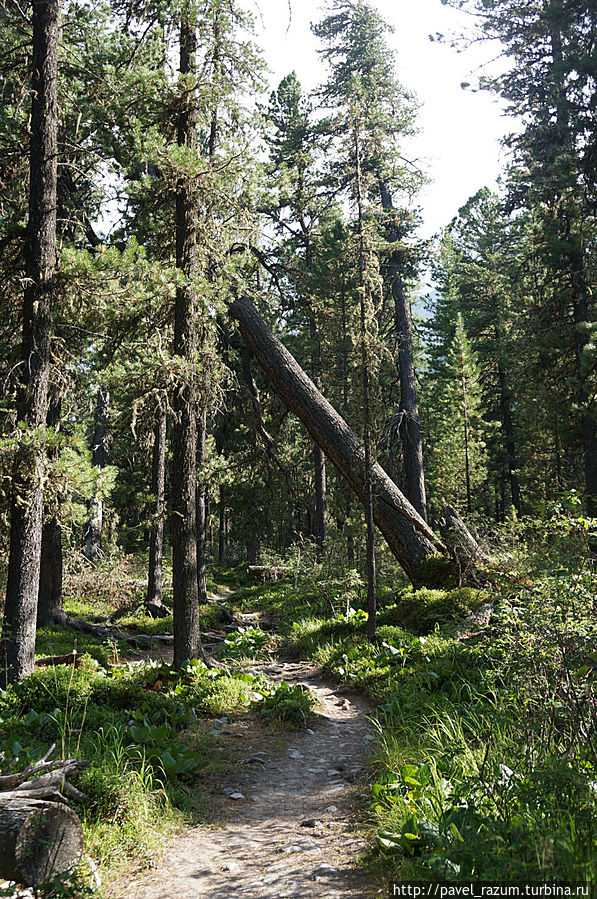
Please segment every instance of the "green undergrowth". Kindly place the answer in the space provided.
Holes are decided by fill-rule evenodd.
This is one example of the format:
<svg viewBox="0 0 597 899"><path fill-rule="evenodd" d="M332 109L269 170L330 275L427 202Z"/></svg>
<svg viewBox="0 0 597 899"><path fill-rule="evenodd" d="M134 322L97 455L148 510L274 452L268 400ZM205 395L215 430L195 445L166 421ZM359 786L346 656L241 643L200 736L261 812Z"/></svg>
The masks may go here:
<svg viewBox="0 0 597 899"><path fill-rule="evenodd" d="M130 648L77 634L77 648L87 653L80 668L44 668L0 696L0 751L4 752L3 770L18 756L20 766L41 757L53 741L59 753L87 759L91 764L79 781L85 797L82 809L88 852L109 872L133 857L148 865L167 837L186 821L203 821L211 794L230 764L211 719L251 714L284 726L305 727L313 710L313 696L301 687L268 684L248 666L274 649L289 657L312 659L331 676L369 695L378 707L368 812L376 842L377 864L389 879L518 881L589 880L597 875L597 619L595 574L588 556L586 525L563 516L553 522L511 523L495 553L499 563L491 585L484 588L414 589L385 575L381 582L376 642L368 642L365 588L357 571L305 560L280 581L260 584L248 581L244 568L213 572L210 589L224 592L231 612L255 612L255 623L229 634L217 650L223 668L214 671L195 661L178 673L161 663L107 665L130 656ZM135 612L135 590L124 600L131 614L118 623L129 633L171 633L171 617L155 621ZM38 635L37 654L65 654L72 649L72 632L43 628ZM495 610L490 626L459 639L456 625L489 601ZM202 630L218 629L221 608L211 603L200 608ZM92 616L91 603L75 599L67 610Z"/></svg>
<svg viewBox="0 0 597 899"><path fill-rule="evenodd" d="M209 669L200 661L190 661L180 673L161 663L126 664L106 669L89 655L82 656L79 667L59 666L40 669L0 695L0 746L2 771L14 764L16 771L41 758L53 744L57 744L53 756L82 758L90 763L76 784L85 796L77 810L84 824L87 853L110 875L134 856L136 865L150 864L170 834L186 822L204 821L213 794L230 765L227 752L219 743L210 719L231 713L236 716L259 712L272 694L271 706L275 706L276 691L258 676L241 670ZM285 720L281 712L274 717Z"/></svg>
<svg viewBox="0 0 597 899"><path fill-rule="evenodd" d="M381 596L376 643L367 641L363 591L351 575L337 585L337 599L329 601L329 577L319 596L314 573L259 587L247 586L234 600L279 617L284 653L316 661L327 673L369 694L379 704L373 766L374 777L369 812L377 837L378 863L386 876L404 879L515 881L596 880L597 870L597 584L588 551L586 522L556 515L546 522L511 523L499 546L499 562L492 585L482 590L463 588L440 590L404 588ZM495 607L490 626L459 640L455 625L488 601Z"/></svg>
<svg viewBox="0 0 597 899"><path fill-rule="evenodd" d="M262 698L256 701L255 705L263 715L294 727L303 727L307 725L311 716L315 702L314 696L304 685L298 684L291 685L283 681L273 689L263 694Z"/></svg>

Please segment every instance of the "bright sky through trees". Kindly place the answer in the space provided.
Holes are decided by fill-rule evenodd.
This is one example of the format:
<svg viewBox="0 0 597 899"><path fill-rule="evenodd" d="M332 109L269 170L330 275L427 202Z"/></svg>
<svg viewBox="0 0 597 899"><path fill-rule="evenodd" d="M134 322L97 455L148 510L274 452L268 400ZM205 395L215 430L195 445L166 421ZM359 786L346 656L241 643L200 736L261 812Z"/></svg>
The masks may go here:
<svg viewBox="0 0 597 899"><path fill-rule="evenodd" d="M494 187L500 168L500 138L512 128L512 121L501 118L499 101L487 93L461 89L461 82L475 82L475 73L480 65L492 58L497 48L488 45L476 46L460 54L448 46L429 41L429 35L439 32L450 34L467 26L466 16L442 5L440 0L419 0L415 3L398 0L377 0L376 5L383 17L394 29L394 34L388 35L388 43L397 51L397 72L402 83L417 95L422 105L419 115L420 133L408 149L409 155L416 160L433 180L421 194L424 221L423 234L429 236L447 224L469 197L485 185ZM288 0L257 0L260 12L257 16L257 40L263 46L271 71L271 83L274 88L284 76L294 69L305 89L312 89L324 79L324 70L317 54L317 40L310 32L310 23L322 19L324 6L321 0L291 0L292 14L290 19Z"/></svg>

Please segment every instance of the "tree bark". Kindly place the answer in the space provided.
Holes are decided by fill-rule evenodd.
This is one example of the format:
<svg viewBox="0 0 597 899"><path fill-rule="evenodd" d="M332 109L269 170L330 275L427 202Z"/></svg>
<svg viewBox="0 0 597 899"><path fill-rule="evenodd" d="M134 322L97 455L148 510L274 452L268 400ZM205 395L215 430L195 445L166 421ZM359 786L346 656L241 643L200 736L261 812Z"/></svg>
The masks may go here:
<svg viewBox="0 0 597 899"><path fill-rule="evenodd" d="M313 533L315 541L317 562L321 561L327 536L327 492L325 455L319 446L314 441L313 450L315 492L315 511ZM321 337L317 323L315 310L312 308L309 313L312 348L311 364L314 385L319 389L322 368L321 359ZM307 264L310 270L313 265L311 244L308 239Z"/></svg>
<svg viewBox="0 0 597 899"><path fill-rule="evenodd" d="M45 508L46 519L43 521L37 615L37 626L43 626L64 623L65 614L63 610L63 566L62 533L59 509L59 497L54 495L49 503L46 497ZM57 384L51 384L49 394L49 403L46 421L47 425L57 431L61 421L61 401ZM59 452L58 447L52 447L48 454L50 460L57 458Z"/></svg>
<svg viewBox="0 0 597 899"><path fill-rule="evenodd" d="M47 626L64 623L65 615L63 608L63 567L62 530L59 516L56 514L43 524L39 591L38 598L37 621L38 626Z"/></svg>
<svg viewBox="0 0 597 899"><path fill-rule="evenodd" d="M506 452L508 463L508 471L512 503L519 515L521 513L522 503L520 485L517 472L518 466L512 411L511 398L506 371L502 363L498 361L498 373L500 393L500 405Z"/></svg>
<svg viewBox="0 0 597 899"><path fill-rule="evenodd" d="M53 875L62 873L75 867L80 861L84 846L83 828L75 812L64 804L45 800L4 798L0 795L0 878L14 881L30 886L37 886L50 880Z"/></svg>
<svg viewBox="0 0 597 899"><path fill-rule="evenodd" d="M416 389L416 382L412 335L412 322L410 306L404 290L400 252L394 249L389 255L387 268L395 309L394 321L398 347L398 365L400 381L400 410L401 415L400 434L402 446L405 476L405 492L408 499L424 520L427 520L426 497L424 474L423 448ZM385 212L390 213L394 211L392 198L388 188L384 181L380 179L379 183L382 205ZM399 235L395 226L391 221L387 229L387 240L393 244L398 241Z"/></svg>
<svg viewBox="0 0 597 899"><path fill-rule="evenodd" d="M166 395L160 394L157 404L155 416L153 453L152 466L152 492L156 499L153 524L151 529L149 557L148 586L146 600L146 606L161 606L163 601L162 565L164 536L165 488L166 460L167 410Z"/></svg>
<svg viewBox="0 0 597 899"><path fill-rule="evenodd" d="M207 601L207 585L206 581L207 565L207 549L206 528L208 513L207 504L206 485L201 472L198 480L196 492L197 545L197 568L198 602L204 605ZM205 461L206 447L206 430L205 415L201 415L198 425L197 458L198 468L201 469Z"/></svg>
<svg viewBox="0 0 597 899"><path fill-rule="evenodd" d="M442 509L438 527L445 542L452 552L457 561L460 572L460 581L470 580L474 578L478 563L487 559L477 541L471 533L455 508L446 503ZM472 574L472 578L467 576L467 572Z"/></svg>
<svg viewBox="0 0 597 899"><path fill-rule="evenodd" d="M573 286L573 315L575 327L574 335L579 404L582 411L580 417L580 429L582 442L585 480L585 500L588 516L597 518L597 423L595 401L590 395L587 383L585 356L586 350L590 343L591 328L593 324L589 303L589 291L586 281L585 263L581 241L577 235L572 236L568 234L568 239L573 248L571 252L571 275Z"/></svg>
<svg viewBox="0 0 597 899"><path fill-rule="evenodd" d="M17 450L13 470L9 562L0 659L5 683L17 680L33 671L41 551L43 511L43 473L45 454L43 429L46 421L50 350L51 318L57 268L56 221L57 193L58 71L58 48L60 25L60 0L33 2L32 108L31 113L29 211L26 251L26 284L23 308L23 328L19 392L17 407L18 418L28 429Z"/></svg>
<svg viewBox="0 0 597 899"><path fill-rule="evenodd" d="M100 387L98 390L94 415L94 427L91 451L92 465L98 469L105 469L107 462L107 443L108 439L107 418L109 408L110 398L108 391ZM84 543L84 555L88 560L93 561L99 557L101 552L101 537L103 522L103 501L100 492L97 488L89 502L90 515L84 529L83 539Z"/></svg>
<svg viewBox="0 0 597 899"><path fill-rule="evenodd" d="M325 455L319 446L314 442L313 451L315 482L315 530L316 551L317 561L321 561L327 536L327 483L326 476Z"/></svg>
<svg viewBox="0 0 597 899"><path fill-rule="evenodd" d="M461 382L463 401L463 422L465 449L465 473L466 483L467 511L470 515L472 511L471 477L470 462L469 432L468 411L468 400L464 370L463 367Z"/></svg>
<svg viewBox="0 0 597 899"><path fill-rule="evenodd" d="M226 558L226 532L227 528L226 515L226 507L225 488L222 484L219 491L219 519L218 542L218 567L224 567Z"/></svg>
<svg viewBox="0 0 597 899"><path fill-rule="evenodd" d="M172 507L174 637L174 666L178 668L187 660L197 657L201 651L198 611L196 492L196 461L197 439L195 381L196 329L195 325L196 299L192 280L197 271L197 237L196 180L184 174L178 179L176 197L176 261L185 281L177 287L175 305L174 338L174 355L179 357L182 370L172 400L174 415L172 430L173 450ZM195 81L197 40L193 4L190 0L183 5L180 29L180 74L185 85L177 132L178 145L194 149L197 142L197 92Z"/></svg>
<svg viewBox="0 0 597 899"><path fill-rule="evenodd" d="M241 297L231 304L230 313L239 323L242 335L248 347L290 410L294 412L336 467L350 484L361 501L365 502L364 448L354 433L331 405L321 394L290 353L272 333L249 298ZM374 463L371 468L373 491L373 507L375 522L410 579L415 585L430 584L434 581L426 562L431 556L445 552L445 546L390 479L378 463Z"/></svg>
<svg viewBox="0 0 597 899"><path fill-rule="evenodd" d="M369 341L365 302L368 291L366 285L366 271L361 174L360 139L358 125L355 125L353 134L355 155L355 181L358 221L359 249L359 264L358 277L360 304L360 328L364 426L364 481L365 493L364 498L366 529L366 560L367 580L368 638L373 641L376 634L376 566L374 506L373 491L373 475L372 470L374 462L372 449L371 416L369 379L370 381Z"/></svg>

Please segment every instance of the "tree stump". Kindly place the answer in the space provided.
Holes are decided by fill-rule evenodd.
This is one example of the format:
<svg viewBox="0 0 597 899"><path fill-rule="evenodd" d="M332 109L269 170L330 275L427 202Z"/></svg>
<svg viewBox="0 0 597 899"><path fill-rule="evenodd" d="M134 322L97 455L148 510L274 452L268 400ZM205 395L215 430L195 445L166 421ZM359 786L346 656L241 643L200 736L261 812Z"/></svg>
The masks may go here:
<svg viewBox="0 0 597 899"><path fill-rule="evenodd" d="M52 876L68 871L80 862L84 846L83 828L76 813L64 804L44 800L4 798L0 795L0 877L30 886L37 886L50 880Z"/></svg>

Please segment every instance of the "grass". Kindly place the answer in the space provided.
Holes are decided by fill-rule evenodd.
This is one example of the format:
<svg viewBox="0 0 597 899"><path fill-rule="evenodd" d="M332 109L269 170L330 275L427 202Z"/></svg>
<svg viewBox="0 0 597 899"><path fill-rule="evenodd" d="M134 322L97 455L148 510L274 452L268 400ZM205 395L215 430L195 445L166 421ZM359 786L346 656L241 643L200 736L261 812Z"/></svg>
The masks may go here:
<svg viewBox="0 0 597 899"><path fill-rule="evenodd" d="M53 742L61 757L77 756L91 763L78 784L85 797L82 806L77 808L84 825L87 851L102 868L102 874L111 876L134 856L137 865L149 865L169 837L184 824L207 820L211 797L231 765L227 754L212 732L209 719L226 714L247 714L263 686L259 680L243 672L212 671L197 661L181 673L159 664L127 665L107 670L87 655L78 669L66 666L40 669L0 697L0 749L4 754L3 767L18 759L17 768L41 757Z"/></svg>
<svg viewBox="0 0 597 899"><path fill-rule="evenodd" d="M278 623L280 654L314 660L331 676L367 693L378 706L369 813L381 869L386 877L416 880L589 880L597 875L597 740L595 582L581 529L568 519L554 528L518 526L508 537L495 581L487 590L415 590L403 585L393 590L389 575L382 584L376 643L367 641L363 585L355 572L308 564L277 583L248 583L244 570L216 571L209 589L239 588L226 599L232 611L255 611ZM149 864L169 837L187 822L205 820L210 798L231 763L208 725L211 718L254 714L287 726L305 726L312 710L311 696L286 684L272 689L246 670L248 661L270 650L269 636L256 626L232 636L220 652L226 667L214 673L197 662L178 674L162 663L110 665L129 651L78 633L77 648L87 656L78 671L65 667L42 669L0 697L0 746L7 765L17 755L21 765L41 756L51 743L92 763L80 780L86 800L81 810L89 853L109 875L134 857L139 866ZM140 597L132 580L116 601L114 574L103 596L100 573L97 586L66 601L68 612L83 616L105 616L121 603L134 612ZM456 639L455 624L487 600L496 606L492 625L467 642ZM56 627L38 632L37 654L66 654L74 647L72 634ZM139 613L118 622L130 632L171 633L172 617L155 621ZM211 604L200 608L202 629L218 627L219 608ZM84 895L79 884L70 895Z"/></svg>
<svg viewBox="0 0 597 899"><path fill-rule="evenodd" d="M373 645L366 640L366 618L358 588L349 577L344 588L335 578L339 601L329 602L329 577L322 571L323 590L316 591L317 573L271 585L246 587L234 600L279 617L285 640L280 651L317 661L330 675L368 693L379 705L370 813L377 837L380 866L388 878L509 881L595 880L597 873L597 670L596 580L588 558L585 524L566 517L552 522L512 523L501 550L500 571L489 589L417 590L407 587L382 597L377 640ZM492 625L465 643L455 638L455 624L488 600L496 605Z"/></svg>
<svg viewBox="0 0 597 899"><path fill-rule="evenodd" d="M83 663L77 668L62 666L42 668L0 696L0 751L4 753L2 769L16 761L16 770L41 757L54 742L57 756L85 758L90 764L77 783L86 798L77 809L84 826L86 850L108 880L133 859L141 867L151 864L169 838L186 824L209 820L211 800L234 763L225 746L213 732L210 720L225 715L240 717L259 714L253 703L268 696L268 687L258 678L246 673L242 661L230 659L223 670L209 671L201 662L190 666L181 674L160 663L143 662L127 663L123 660L137 656L126 643L110 642L63 628L39 628L36 643L36 656L66 655L76 646ZM119 573L112 571L106 581L101 570L92 582L87 571L85 597L79 594L65 598L65 610L72 615L101 622L118 607L131 608L131 613L118 621L118 628L130 633L172 633L172 617L156 620L135 612L142 597L128 569L119 595L115 588ZM73 885L53 886L47 895L86 896L85 881L75 878ZM200 609L202 630L216 626L221 611L211 603Z"/></svg>

